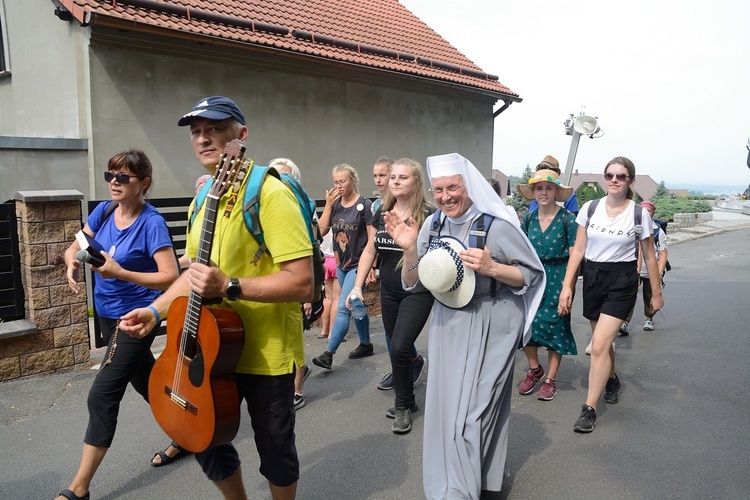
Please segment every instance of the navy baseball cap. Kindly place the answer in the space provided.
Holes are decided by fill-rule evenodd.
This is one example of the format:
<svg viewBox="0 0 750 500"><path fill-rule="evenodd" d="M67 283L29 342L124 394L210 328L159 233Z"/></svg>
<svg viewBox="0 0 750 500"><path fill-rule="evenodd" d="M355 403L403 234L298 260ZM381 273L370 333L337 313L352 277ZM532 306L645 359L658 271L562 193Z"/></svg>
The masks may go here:
<svg viewBox="0 0 750 500"><path fill-rule="evenodd" d="M237 105L232 99L221 96L213 96L201 99L193 108L190 112L184 115L178 122L178 126L185 126L190 125L192 118L197 117L213 120L223 120L233 118L242 125L246 124L244 116Z"/></svg>

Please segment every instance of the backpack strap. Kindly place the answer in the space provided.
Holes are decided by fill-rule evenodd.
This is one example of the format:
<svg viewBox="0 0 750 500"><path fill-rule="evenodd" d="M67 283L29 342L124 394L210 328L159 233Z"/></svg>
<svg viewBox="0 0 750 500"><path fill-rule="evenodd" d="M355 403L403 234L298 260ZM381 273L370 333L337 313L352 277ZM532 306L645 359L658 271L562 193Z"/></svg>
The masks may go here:
<svg viewBox="0 0 750 500"><path fill-rule="evenodd" d="M119 202L115 201L112 201L102 215L99 222L99 225L100 229L103 224L110 216L119 205Z"/></svg>
<svg viewBox="0 0 750 500"><path fill-rule="evenodd" d="M589 227L591 218L595 211L600 199L596 199L591 202L587 211L587 215L588 217L586 225L586 230Z"/></svg>
<svg viewBox="0 0 750 500"><path fill-rule="evenodd" d="M195 219L197 214L205 201L207 195L210 190L214 180L213 178L209 178L196 196L195 201L193 205L193 209L189 215L188 220L188 232L189 232Z"/></svg>
<svg viewBox="0 0 750 500"><path fill-rule="evenodd" d="M484 213L474 219L470 228L469 235L469 245L474 248L484 250L486 243L486 237L490 227L495 218L495 217L489 214ZM493 298L496 296L497 280L493 279L491 281L491 290L490 294Z"/></svg>
<svg viewBox="0 0 750 500"><path fill-rule="evenodd" d="M434 214L431 228L429 232L429 237L428 244L432 242L433 238L439 237L445 222L445 217L443 213L438 209Z"/></svg>
<svg viewBox="0 0 750 500"><path fill-rule="evenodd" d="M271 174L275 177L280 178L278 173L274 168L270 168L266 166L253 165L249 173L249 177L246 184L243 202L243 208L244 220L247 228L258 244L259 247L253 258L252 263L257 264L263 254L267 249L264 239L259 217L259 212L260 190L267 174Z"/></svg>

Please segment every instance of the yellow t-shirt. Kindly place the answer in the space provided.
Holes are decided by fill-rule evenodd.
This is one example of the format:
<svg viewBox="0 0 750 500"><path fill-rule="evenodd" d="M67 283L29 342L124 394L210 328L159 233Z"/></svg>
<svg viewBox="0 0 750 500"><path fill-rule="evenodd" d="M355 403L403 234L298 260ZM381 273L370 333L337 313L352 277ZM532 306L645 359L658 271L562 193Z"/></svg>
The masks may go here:
<svg viewBox="0 0 750 500"><path fill-rule="evenodd" d="M229 276L238 278L270 275L279 272L281 263L312 255L312 247L298 203L292 191L275 177L268 175L263 183L260 195L259 216L268 252L264 252L256 265L251 263L259 246L245 225L242 211L245 183L240 188L236 203L228 218L224 216L230 196L226 192L219 201L210 261ZM304 358L303 327L299 302L273 303L264 303L241 300L225 302L241 316L245 334L245 344L236 372L245 374L278 375L293 373L295 362L299 365ZM205 208L208 203L207 197L187 234L186 254L194 260L198 250ZM245 182L249 178L249 172L245 177Z"/></svg>

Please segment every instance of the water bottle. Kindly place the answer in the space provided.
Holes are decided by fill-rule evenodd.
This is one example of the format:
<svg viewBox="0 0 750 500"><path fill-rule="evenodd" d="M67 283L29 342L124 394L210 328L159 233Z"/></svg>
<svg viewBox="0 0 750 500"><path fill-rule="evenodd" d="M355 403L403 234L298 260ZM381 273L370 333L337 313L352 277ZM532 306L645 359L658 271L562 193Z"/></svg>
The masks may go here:
<svg viewBox="0 0 750 500"><path fill-rule="evenodd" d="M360 320L364 318L367 314L367 310L363 302L357 294L352 294L349 299L350 304L352 309L352 314L355 319Z"/></svg>

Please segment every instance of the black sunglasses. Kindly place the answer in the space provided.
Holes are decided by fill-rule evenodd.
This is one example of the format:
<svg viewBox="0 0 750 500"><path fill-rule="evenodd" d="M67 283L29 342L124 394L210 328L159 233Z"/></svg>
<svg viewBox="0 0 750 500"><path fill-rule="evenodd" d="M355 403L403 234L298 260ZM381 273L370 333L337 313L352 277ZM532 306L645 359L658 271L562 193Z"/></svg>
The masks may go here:
<svg viewBox="0 0 750 500"><path fill-rule="evenodd" d="M605 175L604 173L604 177L607 181L611 181L611 180L616 177L618 181L625 181L630 177L626 174L622 173L615 174L617 175L610 173L606 173Z"/></svg>
<svg viewBox="0 0 750 500"><path fill-rule="evenodd" d="M117 183L124 185L129 183L132 177L138 178L138 175L130 175L123 173L116 173L109 171L104 171L104 178L107 183L110 183L114 178Z"/></svg>

